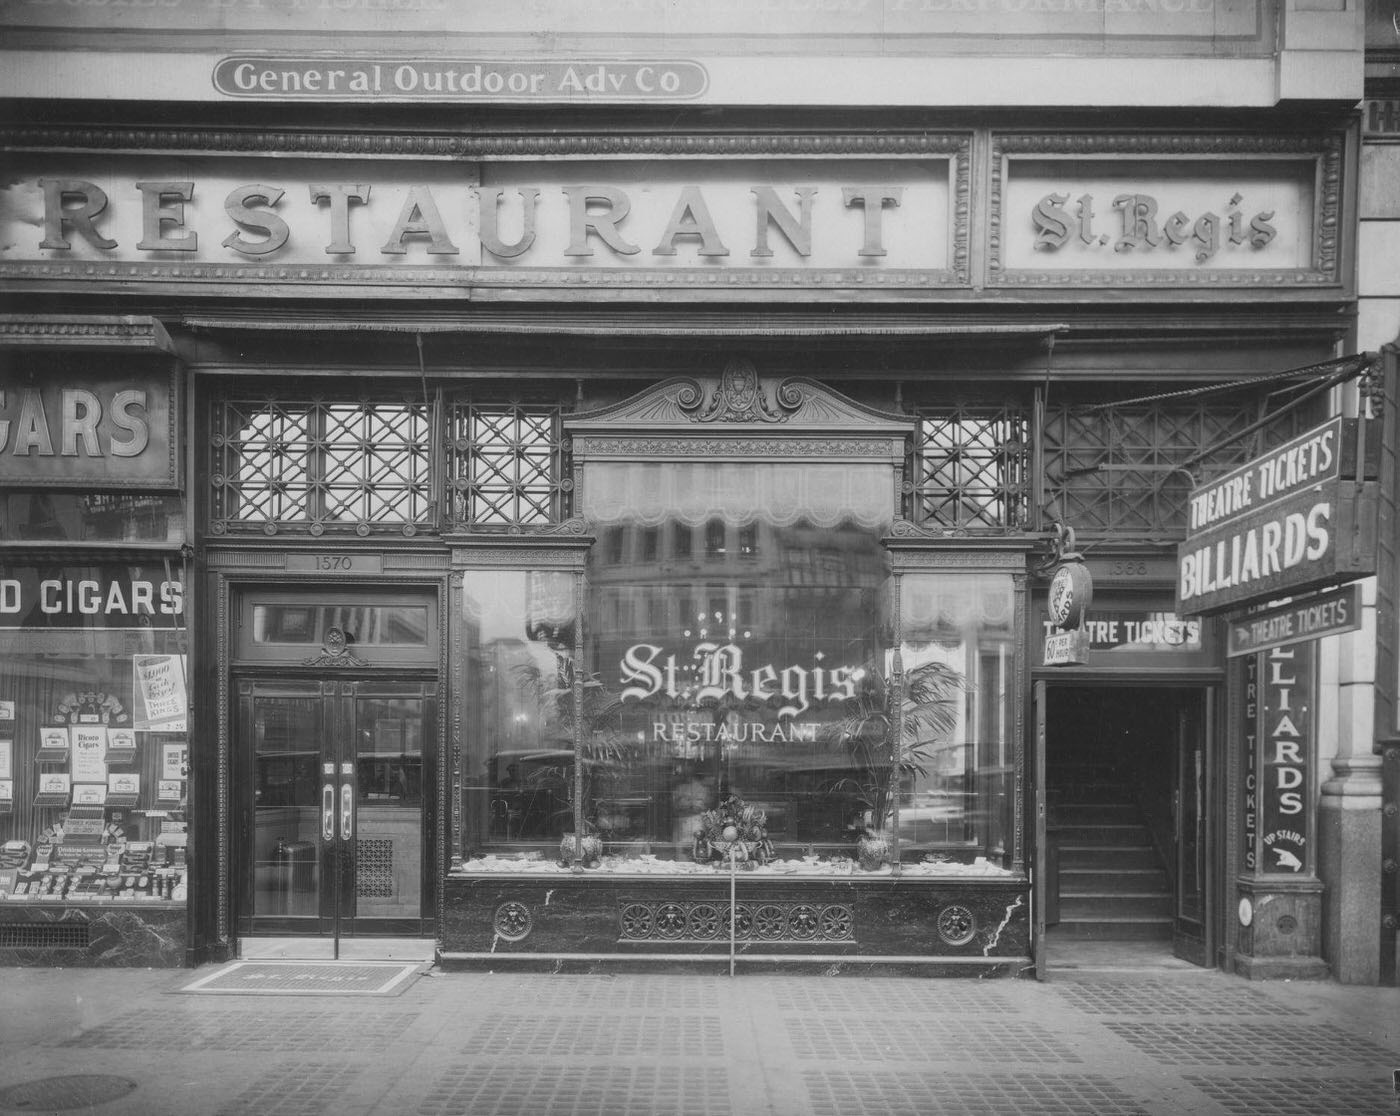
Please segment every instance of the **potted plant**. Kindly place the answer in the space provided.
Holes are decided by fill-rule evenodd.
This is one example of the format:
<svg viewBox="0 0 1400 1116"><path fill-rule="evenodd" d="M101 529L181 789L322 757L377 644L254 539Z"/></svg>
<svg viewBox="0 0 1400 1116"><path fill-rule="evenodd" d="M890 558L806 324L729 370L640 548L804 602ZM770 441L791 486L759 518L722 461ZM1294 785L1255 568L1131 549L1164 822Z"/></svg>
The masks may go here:
<svg viewBox="0 0 1400 1116"><path fill-rule="evenodd" d="M619 778L632 759L633 749L621 726L621 700L596 676L582 676L579 723L582 727L580 751L573 755L575 712L574 690L576 669L572 656L556 649L554 677L547 679L536 663L520 664L519 684L535 691L543 707L550 711L550 725L555 737L570 753L567 759L537 771L535 778L550 781L566 804L559 812L569 826L560 840L560 862L566 865L596 866L605 850L600 830L607 828L596 815L598 786L607 780Z"/></svg>
<svg viewBox="0 0 1400 1116"><path fill-rule="evenodd" d="M874 871L890 861L892 841L888 826L903 777L928 774L936 747L947 742L958 727L966 681L962 673L942 661L931 659L904 671L899 650L890 654L888 668L868 671L869 684L844 704L841 718L831 729L863 774L838 781L832 791L853 792L865 811L855 847L861 868Z"/></svg>

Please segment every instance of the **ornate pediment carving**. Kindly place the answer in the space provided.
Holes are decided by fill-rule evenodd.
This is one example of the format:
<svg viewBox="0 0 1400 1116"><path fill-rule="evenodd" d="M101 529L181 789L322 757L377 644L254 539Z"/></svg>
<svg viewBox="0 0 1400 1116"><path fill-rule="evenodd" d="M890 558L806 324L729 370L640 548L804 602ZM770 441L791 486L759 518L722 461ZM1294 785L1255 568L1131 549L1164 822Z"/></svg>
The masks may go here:
<svg viewBox="0 0 1400 1116"><path fill-rule="evenodd" d="M612 406L576 414L565 419L566 432L575 437L597 435L637 437L660 434L703 436L751 434L761 430L767 436L833 435L903 437L913 430L913 418L866 406L813 380L799 377L776 378L760 376L752 362L737 357L729 361L717 376L671 378Z"/></svg>

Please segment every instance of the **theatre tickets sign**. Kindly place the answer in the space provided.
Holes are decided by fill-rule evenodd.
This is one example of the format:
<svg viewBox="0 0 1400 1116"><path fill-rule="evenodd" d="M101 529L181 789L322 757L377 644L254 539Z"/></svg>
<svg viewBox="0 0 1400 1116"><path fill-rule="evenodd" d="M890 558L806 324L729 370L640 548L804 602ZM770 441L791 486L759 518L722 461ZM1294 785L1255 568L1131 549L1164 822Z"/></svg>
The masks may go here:
<svg viewBox="0 0 1400 1116"><path fill-rule="evenodd" d="M1335 418L1191 492L1187 538L1178 548L1177 602L1180 613L1190 615L1220 612L1363 576L1376 570L1377 483L1365 479L1366 465L1358 462L1358 421Z"/></svg>

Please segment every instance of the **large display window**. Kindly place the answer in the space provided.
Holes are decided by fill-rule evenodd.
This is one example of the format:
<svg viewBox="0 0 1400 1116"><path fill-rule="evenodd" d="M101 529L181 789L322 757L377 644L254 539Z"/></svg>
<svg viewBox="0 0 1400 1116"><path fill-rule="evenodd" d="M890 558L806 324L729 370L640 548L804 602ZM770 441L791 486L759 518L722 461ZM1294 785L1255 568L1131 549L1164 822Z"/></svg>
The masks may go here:
<svg viewBox="0 0 1400 1116"><path fill-rule="evenodd" d="M693 870L732 853L791 872L850 872L867 844L884 844L883 870L1004 872L1011 859L1008 834L1014 772L1015 614L1012 576L998 573L893 574L885 539L891 526L886 466L662 461L588 468L582 509L594 541L583 572L472 568L464 576L461 618L465 658L460 855L466 871L584 863L621 870Z"/></svg>
<svg viewBox="0 0 1400 1116"><path fill-rule="evenodd" d="M146 565L84 565L6 566L0 575L0 900L7 904L91 903L134 904L183 903L187 888L188 727L183 578L179 565L158 562Z"/></svg>

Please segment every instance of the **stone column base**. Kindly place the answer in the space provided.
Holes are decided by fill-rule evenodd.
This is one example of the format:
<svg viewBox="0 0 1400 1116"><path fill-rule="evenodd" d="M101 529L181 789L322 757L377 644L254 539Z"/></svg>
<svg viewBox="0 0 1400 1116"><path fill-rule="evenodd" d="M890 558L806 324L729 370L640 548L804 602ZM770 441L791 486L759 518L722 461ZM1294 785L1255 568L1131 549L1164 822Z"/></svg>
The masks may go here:
<svg viewBox="0 0 1400 1116"><path fill-rule="evenodd" d="M1317 873L1325 884L1323 953L1339 983L1373 985L1379 982L1382 877L1382 802L1381 759L1380 755L1333 758L1334 777L1323 785L1317 815Z"/></svg>
<svg viewBox="0 0 1400 1116"><path fill-rule="evenodd" d="M1237 882L1239 901L1234 970L1246 979L1269 980L1279 979L1310 980L1326 979L1331 969L1321 955L1321 935L1323 884L1313 876L1300 878L1268 878L1240 877Z"/></svg>

